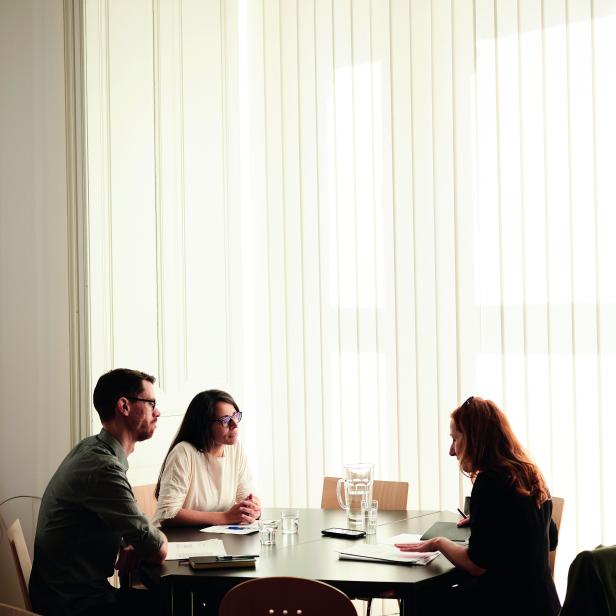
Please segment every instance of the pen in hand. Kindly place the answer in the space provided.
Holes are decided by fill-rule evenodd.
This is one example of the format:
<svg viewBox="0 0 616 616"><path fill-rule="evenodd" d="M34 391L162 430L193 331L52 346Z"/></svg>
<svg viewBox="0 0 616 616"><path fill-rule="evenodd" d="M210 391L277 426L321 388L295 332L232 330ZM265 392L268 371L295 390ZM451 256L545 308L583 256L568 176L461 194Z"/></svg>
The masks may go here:
<svg viewBox="0 0 616 616"><path fill-rule="evenodd" d="M463 512L460 508L457 508L458 513L465 519L469 518L468 517L468 515Z"/></svg>

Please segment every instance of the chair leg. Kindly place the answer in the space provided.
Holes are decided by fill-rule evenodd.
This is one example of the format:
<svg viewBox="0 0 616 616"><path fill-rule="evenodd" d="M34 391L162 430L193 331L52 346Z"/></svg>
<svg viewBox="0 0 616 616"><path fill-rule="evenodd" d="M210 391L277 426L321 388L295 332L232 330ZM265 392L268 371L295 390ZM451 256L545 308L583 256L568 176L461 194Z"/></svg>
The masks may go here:
<svg viewBox="0 0 616 616"><path fill-rule="evenodd" d="M366 611L367 616L370 616L371 614L372 598L368 598L366 602L367 604L367 613Z"/></svg>

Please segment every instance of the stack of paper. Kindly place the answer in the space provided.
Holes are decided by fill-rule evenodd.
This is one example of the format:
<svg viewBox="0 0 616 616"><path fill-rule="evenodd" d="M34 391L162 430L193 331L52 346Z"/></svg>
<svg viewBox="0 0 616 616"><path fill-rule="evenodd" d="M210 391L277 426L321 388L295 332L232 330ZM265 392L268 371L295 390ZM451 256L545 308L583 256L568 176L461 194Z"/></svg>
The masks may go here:
<svg viewBox="0 0 616 616"><path fill-rule="evenodd" d="M366 561L401 564L412 565L426 565L439 555L439 552L402 552L391 545L383 544L365 545L354 546L347 549L338 551L340 559Z"/></svg>
<svg viewBox="0 0 616 616"><path fill-rule="evenodd" d="M209 539L211 540L183 542L168 542L168 551L166 560L181 560L196 556L205 556L209 555L218 556L222 556L226 555L223 541L219 539Z"/></svg>

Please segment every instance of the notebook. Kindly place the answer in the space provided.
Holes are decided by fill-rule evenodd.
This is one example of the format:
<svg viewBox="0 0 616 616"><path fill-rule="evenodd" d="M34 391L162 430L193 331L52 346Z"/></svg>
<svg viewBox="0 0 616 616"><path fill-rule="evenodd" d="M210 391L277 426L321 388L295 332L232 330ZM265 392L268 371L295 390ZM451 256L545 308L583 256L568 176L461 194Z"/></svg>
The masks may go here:
<svg viewBox="0 0 616 616"><path fill-rule="evenodd" d="M456 542L467 543L470 536L470 527L458 527L454 522L436 522L421 536L421 540L427 540L436 537L444 537Z"/></svg>
<svg viewBox="0 0 616 616"><path fill-rule="evenodd" d="M194 569L206 569L229 568L255 568L256 559L256 555L251 556L242 557L222 556L211 556L193 557L189 558L190 567Z"/></svg>
<svg viewBox="0 0 616 616"><path fill-rule="evenodd" d="M343 550L338 551L340 560L352 560L411 565L426 565L439 555L439 552L403 552L392 546L387 544L364 544L359 546L355 545Z"/></svg>

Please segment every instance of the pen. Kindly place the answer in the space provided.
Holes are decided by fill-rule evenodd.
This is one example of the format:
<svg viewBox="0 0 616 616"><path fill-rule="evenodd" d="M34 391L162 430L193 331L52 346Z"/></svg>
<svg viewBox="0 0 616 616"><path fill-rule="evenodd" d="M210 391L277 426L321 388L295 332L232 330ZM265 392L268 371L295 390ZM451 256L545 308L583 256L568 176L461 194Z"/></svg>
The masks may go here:
<svg viewBox="0 0 616 616"><path fill-rule="evenodd" d="M227 527L230 530L243 530L244 527L235 525L232 525Z"/></svg>
<svg viewBox="0 0 616 616"><path fill-rule="evenodd" d="M457 508L458 513L465 519L469 518L468 517L460 508Z"/></svg>
<svg viewBox="0 0 616 616"><path fill-rule="evenodd" d="M231 555L217 556L217 560L221 561L236 560L244 560L257 558L260 554L246 554L244 555Z"/></svg>

